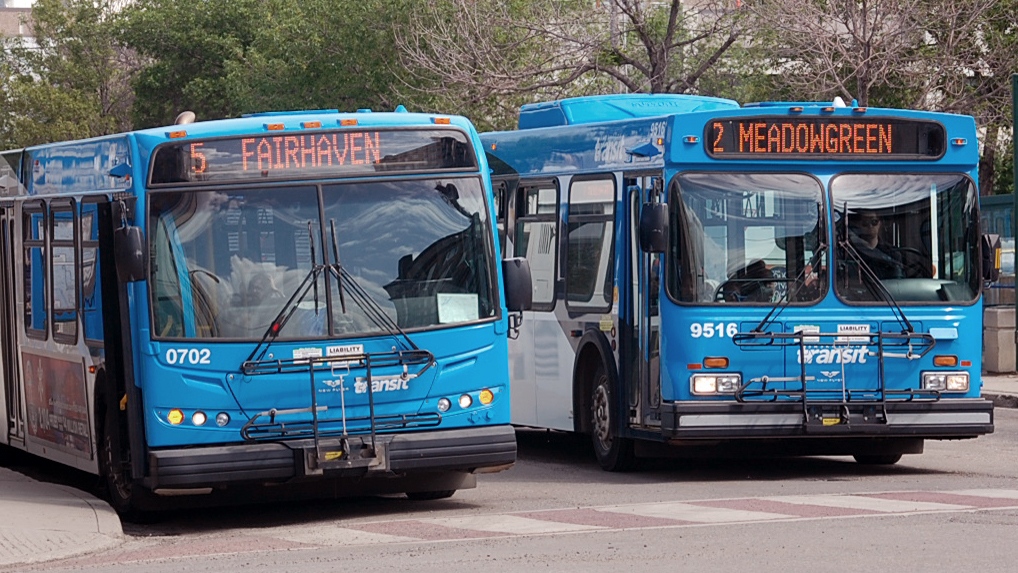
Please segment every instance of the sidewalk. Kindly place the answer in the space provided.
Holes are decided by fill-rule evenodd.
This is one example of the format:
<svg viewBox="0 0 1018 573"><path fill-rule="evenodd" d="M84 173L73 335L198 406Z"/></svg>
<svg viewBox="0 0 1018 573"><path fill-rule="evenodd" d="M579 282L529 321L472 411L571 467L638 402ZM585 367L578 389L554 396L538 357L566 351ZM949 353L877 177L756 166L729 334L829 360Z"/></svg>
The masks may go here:
<svg viewBox="0 0 1018 573"><path fill-rule="evenodd" d="M55 560L98 551L115 546L123 540L122 524L115 512L104 502L72 487L40 482L0 466L0 571L14 566Z"/></svg>
<svg viewBox="0 0 1018 573"><path fill-rule="evenodd" d="M993 401L996 407L1014 408L1018 408L1018 374L998 374L984 373L982 379L983 383L982 394L985 397Z"/></svg>

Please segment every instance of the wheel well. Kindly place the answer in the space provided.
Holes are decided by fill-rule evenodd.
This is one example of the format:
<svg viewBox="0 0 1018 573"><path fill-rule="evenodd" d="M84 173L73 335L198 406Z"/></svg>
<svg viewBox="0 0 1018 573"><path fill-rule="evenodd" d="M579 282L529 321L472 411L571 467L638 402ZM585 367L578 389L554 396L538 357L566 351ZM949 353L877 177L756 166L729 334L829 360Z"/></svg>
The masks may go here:
<svg viewBox="0 0 1018 573"><path fill-rule="evenodd" d="M591 381L597 368L603 365L604 361L600 351L594 343L588 343L582 347L576 359L573 378L574 412L574 430L581 433L591 433L592 425L590 408L592 391Z"/></svg>

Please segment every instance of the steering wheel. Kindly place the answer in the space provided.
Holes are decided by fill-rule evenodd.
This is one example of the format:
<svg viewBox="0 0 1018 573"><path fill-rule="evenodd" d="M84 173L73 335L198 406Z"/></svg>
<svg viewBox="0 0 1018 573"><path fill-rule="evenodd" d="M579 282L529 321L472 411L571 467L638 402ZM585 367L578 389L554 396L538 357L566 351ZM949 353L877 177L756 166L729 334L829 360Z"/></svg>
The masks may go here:
<svg viewBox="0 0 1018 573"><path fill-rule="evenodd" d="M900 247L896 249L901 255L904 276L910 278L933 278L933 269L927 255L917 249L909 247Z"/></svg>

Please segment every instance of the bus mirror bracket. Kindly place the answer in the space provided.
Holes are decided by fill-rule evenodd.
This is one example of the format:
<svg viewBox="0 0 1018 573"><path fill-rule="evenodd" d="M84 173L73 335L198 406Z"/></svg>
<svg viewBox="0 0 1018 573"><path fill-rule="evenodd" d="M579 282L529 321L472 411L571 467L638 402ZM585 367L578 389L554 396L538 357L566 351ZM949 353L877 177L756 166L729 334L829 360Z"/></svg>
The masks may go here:
<svg viewBox="0 0 1018 573"><path fill-rule="evenodd" d="M644 203L640 217L640 246L643 251L649 253L664 253L667 246L667 233L668 217L666 204L660 203Z"/></svg>
<svg viewBox="0 0 1018 573"><path fill-rule="evenodd" d="M122 282L133 282L145 279L146 275L145 270L146 265L145 246L143 234L139 227L131 225L124 225L114 230L114 250L118 277Z"/></svg>
<svg viewBox="0 0 1018 573"><path fill-rule="evenodd" d="M1001 256L1001 240L999 234L983 234L981 242L981 262L983 279L987 282L996 282L1000 278Z"/></svg>

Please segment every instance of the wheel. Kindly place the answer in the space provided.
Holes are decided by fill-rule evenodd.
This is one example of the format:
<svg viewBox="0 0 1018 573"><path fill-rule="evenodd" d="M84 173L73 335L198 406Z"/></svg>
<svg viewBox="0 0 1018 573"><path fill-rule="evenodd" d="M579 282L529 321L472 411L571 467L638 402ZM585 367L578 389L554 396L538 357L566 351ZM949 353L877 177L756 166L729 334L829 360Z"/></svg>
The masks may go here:
<svg viewBox="0 0 1018 573"><path fill-rule="evenodd" d="M438 491L412 492L406 493L408 499L415 501L424 501L444 499L451 497L457 490L440 490Z"/></svg>
<svg viewBox="0 0 1018 573"><path fill-rule="evenodd" d="M910 277L929 278L933 276L932 269L928 256L924 254L917 249L909 247L901 247L897 249L900 254L905 277Z"/></svg>
<svg viewBox="0 0 1018 573"><path fill-rule="evenodd" d="M857 463L867 465L895 465L901 458L903 454L897 453L899 454L857 454L853 456Z"/></svg>
<svg viewBox="0 0 1018 573"><path fill-rule="evenodd" d="M603 365L599 365L594 375L594 384L591 401L592 438L594 452L601 467L607 471L620 472L635 469L635 459L632 440L624 438L618 436L613 412L613 408L616 392L615 385L605 371Z"/></svg>
<svg viewBox="0 0 1018 573"><path fill-rule="evenodd" d="M124 461L128 456L125 450L126 444L119 444L115 438L120 432L119 421L115 413L106 413L100 442L99 463L101 475L105 487L104 496L111 506L124 520L137 523L149 523L155 518L154 514L140 510L137 505L144 493L134 484L130 474L130 465Z"/></svg>

